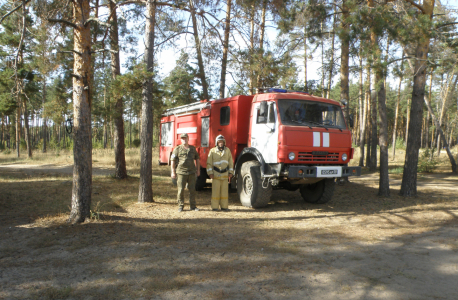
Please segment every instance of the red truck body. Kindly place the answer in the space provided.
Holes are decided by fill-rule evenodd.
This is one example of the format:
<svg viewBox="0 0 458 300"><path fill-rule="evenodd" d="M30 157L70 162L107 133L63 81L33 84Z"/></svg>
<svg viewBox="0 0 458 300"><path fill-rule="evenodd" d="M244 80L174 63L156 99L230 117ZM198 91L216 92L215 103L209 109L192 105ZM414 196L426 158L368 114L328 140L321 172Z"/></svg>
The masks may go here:
<svg viewBox="0 0 458 300"><path fill-rule="evenodd" d="M361 170L357 167L346 167L353 154L351 143L351 131L348 129L338 102L300 92L274 91L274 92L249 96L241 95L223 99L198 102L166 110L161 118L160 152L159 164L169 164L172 151L180 142L180 133L188 133L190 144L195 146L200 156L201 166L205 168L209 150L215 146L215 138L221 134L226 138L226 145L231 151L236 166L233 187L237 186L239 193L243 193L245 185L241 177L256 181L267 181L268 188L284 187L293 190L301 187L301 194L310 193L310 189L327 181L329 186L329 179L359 175ZM242 204L255 207L263 206L265 202L256 204L256 198ZM206 173L202 172L200 183L205 185ZM242 168L243 164L251 161L250 168ZM248 188L254 185L250 182L246 182ZM320 186L313 189L326 190ZM261 197L250 194L251 198ZM261 185L259 192L264 192Z"/></svg>

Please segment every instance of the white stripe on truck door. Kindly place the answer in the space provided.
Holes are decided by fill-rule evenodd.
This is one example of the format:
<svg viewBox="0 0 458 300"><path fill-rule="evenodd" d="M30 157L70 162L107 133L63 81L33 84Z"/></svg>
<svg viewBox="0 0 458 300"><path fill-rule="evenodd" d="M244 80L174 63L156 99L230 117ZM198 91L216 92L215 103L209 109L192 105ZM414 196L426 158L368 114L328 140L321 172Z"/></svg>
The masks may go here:
<svg viewBox="0 0 458 300"><path fill-rule="evenodd" d="M316 147L320 147L321 143L320 138L320 132L313 132L313 146Z"/></svg>

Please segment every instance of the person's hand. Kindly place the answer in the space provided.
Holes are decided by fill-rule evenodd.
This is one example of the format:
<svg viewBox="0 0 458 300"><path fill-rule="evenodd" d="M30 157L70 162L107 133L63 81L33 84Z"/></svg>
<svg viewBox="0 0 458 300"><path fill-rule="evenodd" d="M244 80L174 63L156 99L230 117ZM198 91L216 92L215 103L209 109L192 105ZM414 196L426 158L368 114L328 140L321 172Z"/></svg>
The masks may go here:
<svg viewBox="0 0 458 300"><path fill-rule="evenodd" d="M197 177L201 176L200 175L200 170L197 170Z"/></svg>
<svg viewBox="0 0 458 300"><path fill-rule="evenodd" d="M209 179L213 179L214 177L214 175L212 174L208 176L211 178Z"/></svg>
<svg viewBox="0 0 458 300"><path fill-rule="evenodd" d="M171 177L173 179L175 179L177 177L175 172L172 172Z"/></svg>
<svg viewBox="0 0 458 300"><path fill-rule="evenodd" d="M233 177L233 174L229 174L228 177L229 175L229 179Z"/></svg>

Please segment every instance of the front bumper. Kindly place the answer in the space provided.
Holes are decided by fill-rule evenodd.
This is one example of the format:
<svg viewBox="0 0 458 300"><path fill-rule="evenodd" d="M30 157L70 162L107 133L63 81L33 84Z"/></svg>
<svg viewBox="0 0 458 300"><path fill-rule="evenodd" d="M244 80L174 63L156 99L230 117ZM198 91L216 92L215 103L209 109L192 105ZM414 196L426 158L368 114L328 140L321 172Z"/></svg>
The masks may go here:
<svg viewBox="0 0 458 300"><path fill-rule="evenodd" d="M289 166L287 173L287 178L336 178L354 176L361 176L361 167L336 166Z"/></svg>

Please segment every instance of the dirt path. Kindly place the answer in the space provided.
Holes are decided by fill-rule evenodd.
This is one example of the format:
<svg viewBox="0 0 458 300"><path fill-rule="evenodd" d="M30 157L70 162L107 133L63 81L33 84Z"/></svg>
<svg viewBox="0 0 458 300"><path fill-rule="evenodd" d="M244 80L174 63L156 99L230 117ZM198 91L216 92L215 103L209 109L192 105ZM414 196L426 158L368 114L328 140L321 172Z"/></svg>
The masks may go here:
<svg viewBox="0 0 458 300"><path fill-rule="evenodd" d="M41 165L19 164L9 164L7 165L0 165L0 170L3 169L6 171L19 171L24 173L30 176L31 175L73 175L73 165L61 165L49 164ZM114 174L114 168L93 167L92 172L93 176L101 176Z"/></svg>
<svg viewBox="0 0 458 300"><path fill-rule="evenodd" d="M65 224L66 214L40 212L41 207L50 201L67 201L72 188L67 179L47 181L46 173L38 182L26 177L18 182L9 180L2 176L13 169L0 166L0 275L0 299L458 299L458 211L457 198L458 176L444 173L419 175L419 197L406 199L398 196L400 176L390 176L392 191L391 198L376 197L378 184L377 175L366 175L341 186L337 184L334 199L326 205L312 205L303 202L298 192L275 191L267 208L255 210L240 206L235 193L230 195L230 213L212 212L209 207L211 192L208 188L198 194L198 203L202 211L177 213L175 198L176 190L166 177L155 177L154 203L135 204L139 181L135 178L120 182L108 177L95 178L93 202L107 200L106 209L95 218L77 226ZM14 170L28 174L30 168L21 169L14 165ZM165 166L154 173L166 172ZM34 196L25 193L32 188Z"/></svg>

